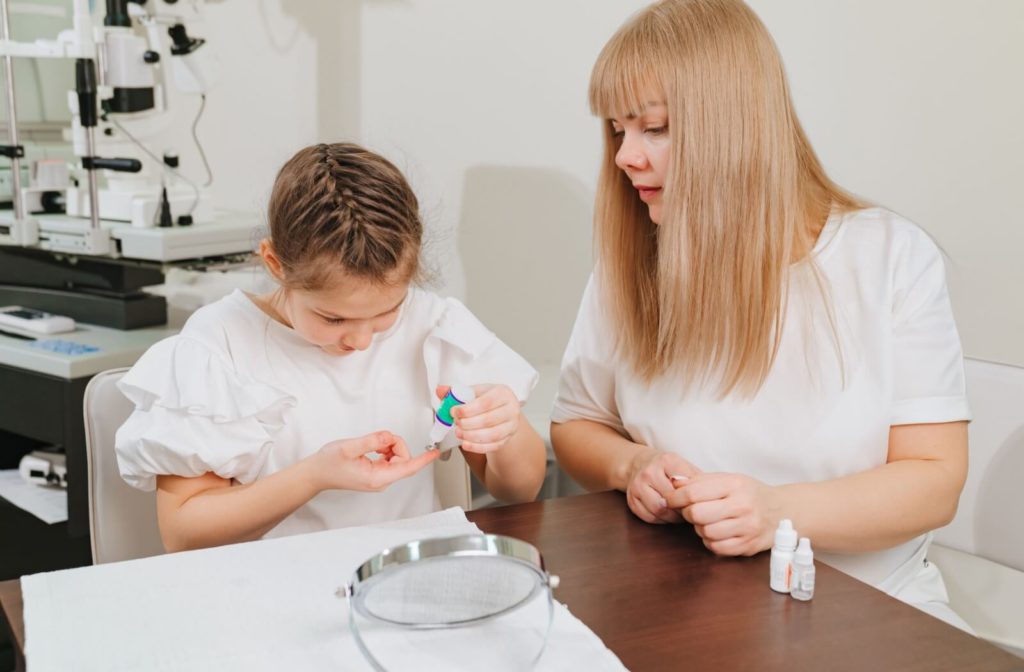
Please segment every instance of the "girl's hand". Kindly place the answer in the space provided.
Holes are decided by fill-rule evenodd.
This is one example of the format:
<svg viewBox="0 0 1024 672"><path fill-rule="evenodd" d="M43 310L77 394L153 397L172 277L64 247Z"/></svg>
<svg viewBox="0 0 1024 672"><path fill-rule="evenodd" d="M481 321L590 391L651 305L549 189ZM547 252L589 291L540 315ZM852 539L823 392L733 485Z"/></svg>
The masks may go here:
<svg viewBox="0 0 1024 672"><path fill-rule="evenodd" d="M683 517L692 524L708 549L717 554L729 556L752 555L771 547L775 530L782 515L775 489L751 477L733 473L697 474L666 498L669 506L680 511Z"/></svg>
<svg viewBox="0 0 1024 672"><path fill-rule="evenodd" d="M356 438L334 441L326 444L311 457L315 463L313 472L320 489L339 489L374 492L382 491L391 483L414 474L438 457L440 451L427 451L418 457L412 458L404 440L386 431L380 431ZM367 456L374 453L380 456L373 461Z"/></svg>
<svg viewBox="0 0 1024 672"><path fill-rule="evenodd" d="M636 516L648 523L681 523L683 519L676 507L669 508L668 499L685 480L698 474L700 470L677 454L660 451L645 446L633 461L630 472L626 493L628 506Z"/></svg>
<svg viewBox="0 0 1024 672"><path fill-rule="evenodd" d="M497 450L506 445L518 429L521 412L521 405L515 394L508 386L500 385L481 384L472 387L476 396L474 400L452 409L452 416L455 420L455 435L460 440L462 449L468 452L484 454ZM435 391L439 399L443 398L450 388L446 386L438 386Z"/></svg>

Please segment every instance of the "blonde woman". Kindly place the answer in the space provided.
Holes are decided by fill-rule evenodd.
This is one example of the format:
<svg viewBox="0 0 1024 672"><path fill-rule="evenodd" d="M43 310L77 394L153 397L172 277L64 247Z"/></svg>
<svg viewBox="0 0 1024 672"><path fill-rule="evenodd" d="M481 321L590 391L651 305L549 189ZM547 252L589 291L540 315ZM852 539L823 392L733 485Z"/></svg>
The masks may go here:
<svg viewBox="0 0 1024 672"><path fill-rule="evenodd" d="M640 11L614 35L597 59L590 85L591 108L605 121L605 152L595 211L597 262L564 357L550 436L564 470L589 489L619 489L636 515L649 523L692 523L709 550L719 555L752 555L770 548L778 521L790 518L801 535L810 537L821 560L950 622L966 627L949 608L941 575L926 559L931 531L953 518L967 471L967 407L959 339L951 312L940 251L924 231L890 211L866 205L827 178L796 117L779 55L760 19L740 0L665 0Z"/></svg>

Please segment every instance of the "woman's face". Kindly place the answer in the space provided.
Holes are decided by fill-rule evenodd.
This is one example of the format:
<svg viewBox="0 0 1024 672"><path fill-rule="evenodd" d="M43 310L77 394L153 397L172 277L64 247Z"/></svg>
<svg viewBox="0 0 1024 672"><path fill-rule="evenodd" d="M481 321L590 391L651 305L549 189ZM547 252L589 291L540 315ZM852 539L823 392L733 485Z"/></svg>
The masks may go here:
<svg viewBox="0 0 1024 672"><path fill-rule="evenodd" d="M663 199L663 189L668 171L671 146L668 124L668 109L664 102L651 102L646 105L639 116L628 116L624 118L612 118L610 122L618 144L615 160L616 165L623 170L636 190L640 199L647 204L651 220L657 224L661 223Z"/></svg>
<svg viewBox="0 0 1024 672"><path fill-rule="evenodd" d="M290 290L281 292L276 308L302 338L330 354L344 356L367 349L371 344L375 334L385 331L395 324L409 288L409 283L387 284L376 284L367 280L346 276L341 278L328 289L314 291L306 290Z"/></svg>

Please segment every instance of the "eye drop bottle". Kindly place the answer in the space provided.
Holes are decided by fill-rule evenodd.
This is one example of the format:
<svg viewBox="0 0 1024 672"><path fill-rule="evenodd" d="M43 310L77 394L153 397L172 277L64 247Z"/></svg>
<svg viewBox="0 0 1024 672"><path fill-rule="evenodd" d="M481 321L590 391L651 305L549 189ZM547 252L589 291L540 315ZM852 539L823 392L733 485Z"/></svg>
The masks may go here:
<svg viewBox="0 0 1024 672"><path fill-rule="evenodd" d="M770 558L770 586L772 590L783 593L789 593L791 588L792 563L797 542L797 533L789 519L782 519L776 531Z"/></svg>
<svg viewBox="0 0 1024 672"><path fill-rule="evenodd" d="M453 428L454 422L451 412L454 407L467 403L475 399L475 395L472 388L468 386L452 386L442 400L434 415L434 422L429 434L429 442L427 450L439 448L442 441L446 438Z"/></svg>
<svg viewBox="0 0 1024 672"><path fill-rule="evenodd" d="M794 554L793 561L793 570L790 594L793 598L804 601L812 599L814 591L815 579L815 569L813 559L813 551L811 547L809 538L804 537L799 539L799 545Z"/></svg>

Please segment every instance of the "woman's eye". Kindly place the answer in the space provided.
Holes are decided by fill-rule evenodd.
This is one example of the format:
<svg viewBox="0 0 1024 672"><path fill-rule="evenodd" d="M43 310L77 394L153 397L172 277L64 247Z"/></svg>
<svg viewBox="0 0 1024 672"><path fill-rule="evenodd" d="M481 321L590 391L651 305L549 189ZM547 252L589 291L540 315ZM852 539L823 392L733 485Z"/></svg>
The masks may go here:
<svg viewBox="0 0 1024 672"><path fill-rule="evenodd" d="M668 128L667 126L661 126L659 127L655 127L646 129L646 132L655 135L661 135L667 132Z"/></svg>

